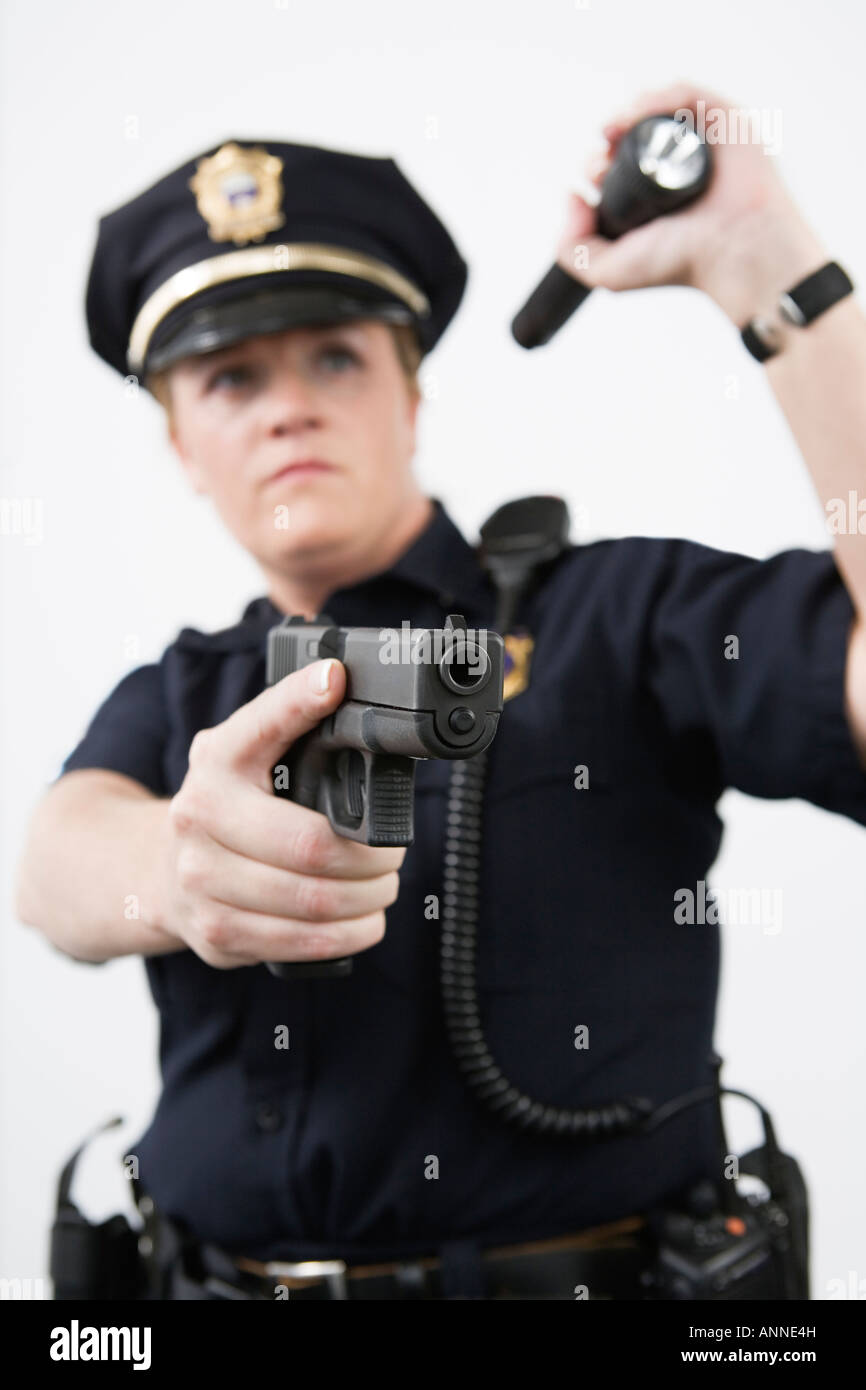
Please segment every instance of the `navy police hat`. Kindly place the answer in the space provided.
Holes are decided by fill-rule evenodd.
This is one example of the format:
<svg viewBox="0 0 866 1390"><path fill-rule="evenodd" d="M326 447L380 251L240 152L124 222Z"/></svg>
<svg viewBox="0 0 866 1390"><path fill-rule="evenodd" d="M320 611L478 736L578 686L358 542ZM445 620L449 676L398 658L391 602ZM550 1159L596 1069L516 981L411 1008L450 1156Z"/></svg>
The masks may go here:
<svg viewBox="0 0 866 1390"><path fill-rule="evenodd" d="M252 336L298 325L371 317L414 326L422 356L434 346L459 307L469 270L445 227L390 157L374 157L291 143L231 140L190 160L127 203L101 218L87 286L86 310L90 344L116 371L143 379L185 356L200 354Z"/></svg>

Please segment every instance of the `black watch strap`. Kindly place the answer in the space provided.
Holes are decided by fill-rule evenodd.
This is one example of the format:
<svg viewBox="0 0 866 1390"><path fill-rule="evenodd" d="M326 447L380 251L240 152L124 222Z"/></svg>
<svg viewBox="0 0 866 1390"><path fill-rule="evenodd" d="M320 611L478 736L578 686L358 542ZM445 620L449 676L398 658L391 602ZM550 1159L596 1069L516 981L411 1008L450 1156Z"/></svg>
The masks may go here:
<svg viewBox="0 0 866 1390"><path fill-rule="evenodd" d="M741 338L748 351L761 363L779 353L785 323L804 328L840 300L853 291L854 284L842 267L832 260L808 276L778 298L778 312L781 322L776 324L762 314L754 317L741 329Z"/></svg>
<svg viewBox="0 0 866 1390"><path fill-rule="evenodd" d="M822 313L852 291L854 286L844 269L836 261L831 261L804 279L781 298L785 301L792 301L801 315L804 324L809 324Z"/></svg>
<svg viewBox="0 0 866 1390"><path fill-rule="evenodd" d="M754 329L752 325L755 320L751 320L741 331L741 339L751 355L759 361L763 362L776 355L778 348L763 340Z"/></svg>

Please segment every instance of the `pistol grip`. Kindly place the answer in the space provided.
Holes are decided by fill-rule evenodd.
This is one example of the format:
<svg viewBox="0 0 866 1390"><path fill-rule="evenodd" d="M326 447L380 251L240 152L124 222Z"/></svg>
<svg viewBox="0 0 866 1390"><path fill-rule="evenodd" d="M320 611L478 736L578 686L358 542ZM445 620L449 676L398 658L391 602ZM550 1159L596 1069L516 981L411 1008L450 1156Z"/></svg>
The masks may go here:
<svg viewBox="0 0 866 1390"><path fill-rule="evenodd" d="M324 812L325 784L327 777L327 760L314 731L296 742L273 769L273 781L276 795L313 809ZM317 961L297 962L266 962L267 969L274 977L286 980L300 980L316 978L342 978L351 975L354 962L350 956ZM288 771L288 786L285 776Z"/></svg>
<svg viewBox="0 0 866 1390"><path fill-rule="evenodd" d="M405 755L375 753L366 748L348 747L329 747L315 731L302 737L277 766L288 770L288 787L275 785L278 795L326 815L336 834L373 846L405 846L412 843L414 835L414 818L413 814L415 759Z"/></svg>
<svg viewBox="0 0 866 1390"><path fill-rule="evenodd" d="M412 843L414 836L414 819L413 814L415 762L409 757L364 752L364 800L361 827L366 844L373 846L404 846ZM336 824L336 833L344 833Z"/></svg>
<svg viewBox="0 0 866 1390"><path fill-rule="evenodd" d="M364 750L342 748L328 752L310 734L286 754L282 767L289 766L289 786L277 790L277 794L326 814L335 833L374 846L404 846L412 843L414 832L413 812L415 760L407 756L379 754ZM267 962L267 968L274 977L288 980L346 977L352 973L352 956L328 960L304 962Z"/></svg>

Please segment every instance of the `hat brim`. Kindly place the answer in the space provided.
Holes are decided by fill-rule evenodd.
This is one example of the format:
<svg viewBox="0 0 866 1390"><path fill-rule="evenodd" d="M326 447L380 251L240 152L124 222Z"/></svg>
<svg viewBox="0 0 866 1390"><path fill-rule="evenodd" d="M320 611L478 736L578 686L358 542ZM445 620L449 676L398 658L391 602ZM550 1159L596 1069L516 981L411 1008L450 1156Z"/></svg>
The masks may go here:
<svg viewBox="0 0 866 1390"><path fill-rule="evenodd" d="M397 324L413 324L416 320L411 308L391 296L354 290L347 292L338 288L295 286L266 289L224 302L203 305L198 298L186 308L186 312L176 311L156 332L147 352L144 375L161 371L185 357L196 356L226 347L253 336L278 332L291 327L334 324L354 320L371 318Z"/></svg>

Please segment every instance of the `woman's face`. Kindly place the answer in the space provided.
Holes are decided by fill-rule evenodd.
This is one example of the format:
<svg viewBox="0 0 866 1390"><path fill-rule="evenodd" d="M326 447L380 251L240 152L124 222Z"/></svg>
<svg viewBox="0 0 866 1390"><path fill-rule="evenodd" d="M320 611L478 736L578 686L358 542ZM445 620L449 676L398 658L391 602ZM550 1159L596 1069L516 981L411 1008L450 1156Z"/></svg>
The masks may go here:
<svg viewBox="0 0 866 1390"><path fill-rule="evenodd" d="M336 326L306 326L250 338L235 346L180 361L168 372L172 404L171 440L197 492L209 495L230 532L269 572L287 575L336 573L374 551L387 536L408 500L420 495L411 472L418 398L410 392L391 332L382 321L360 320ZM308 459L328 466L274 475Z"/></svg>

